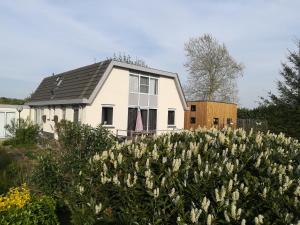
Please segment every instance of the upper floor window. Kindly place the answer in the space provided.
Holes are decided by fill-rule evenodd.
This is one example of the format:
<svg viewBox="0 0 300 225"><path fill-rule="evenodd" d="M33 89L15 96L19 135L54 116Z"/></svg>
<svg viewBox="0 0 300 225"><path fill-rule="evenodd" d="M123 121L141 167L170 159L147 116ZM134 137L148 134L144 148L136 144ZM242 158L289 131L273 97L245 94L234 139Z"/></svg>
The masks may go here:
<svg viewBox="0 0 300 225"><path fill-rule="evenodd" d="M130 92L138 93L139 91L139 77L134 75L130 75L130 77L129 88Z"/></svg>
<svg viewBox="0 0 300 225"><path fill-rule="evenodd" d="M141 75L143 76L135 75L130 75L129 82L129 91L132 93L140 93L153 95L157 95L158 91L158 79L148 76Z"/></svg>
<svg viewBox="0 0 300 225"><path fill-rule="evenodd" d="M149 93L149 78L147 77L140 77L140 92L143 93L147 93L145 94Z"/></svg>
<svg viewBox="0 0 300 225"><path fill-rule="evenodd" d="M191 111L196 111L196 105L191 105Z"/></svg>
<svg viewBox="0 0 300 225"><path fill-rule="evenodd" d="M149 94L153 95L157 95L158 89L158 80L156 79L150 78L150 90Z"/></svg>

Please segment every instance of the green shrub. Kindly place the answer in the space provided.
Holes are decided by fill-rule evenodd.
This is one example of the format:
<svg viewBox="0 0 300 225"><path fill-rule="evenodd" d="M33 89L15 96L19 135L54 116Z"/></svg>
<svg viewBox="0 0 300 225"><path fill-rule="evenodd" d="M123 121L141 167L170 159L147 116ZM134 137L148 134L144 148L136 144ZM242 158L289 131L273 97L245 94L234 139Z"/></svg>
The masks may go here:
<svg viewBox="0 0 300 225"><path fill-rule="evenodd" d="M20 208L16 207L12 207L9 209L4 211L0 211L0 224L3 225L38 225L42 224L49 225L54 225L59 224L55 211L56 206L55 201L51 198L46 196L36 197L31 198L30 202L26 203L24 207Z"/></svg>
<svg viewBox="0 0 300 225"><path fill-rule="evenodd" d="M7 147L0 147L0 195L8 191L9 187L18 186L24 183L29 183L32 171L35 165L37 155L43 154L39 149L23 149Z"/></svg>
<svg viewBox="0 0 300 225"><path fill-rule="evenodd" d="M73 123L66 121L64 121L57 125L60 146L52 149L48 149L48 153L38 158L38 163L32 178L33 182L45 193L54 196L69 206L72 202L73 194L71 192L73 189L74 182L77 178L80 171L86 167L90 158L95 154L111 148L116 144L115 139L109 131L101 126L94 128L90 126Z"/></svg>
<svg viewBox="0 0 300 225"><path fill-rule="evenodd" d="M3 141L2 145L10 145L15 146L30 147L36 144L37 144L38 140L39 131L40 129L38 125L33 123L28 120L25 120L21 119L17 121L13 120L10 125L6 125L6 129L10 134L10 139Z"/></svg>
<svg viewBox="0 0 300 225"><path fill-rule="evenodd" d="M73 221L77 224L165 224L258 224L300 224L300 145L297 140L269 133L246 134L244 130L235 130L225 129L221 131L213 130L199 129L194 132L190 131L168 134L152 138L144 138L135 143L116 144L112 147L104 146L102 152L97 152L84 164L71 176L63 176L68 179L70 184L64 196L71 210Z"/></svg>

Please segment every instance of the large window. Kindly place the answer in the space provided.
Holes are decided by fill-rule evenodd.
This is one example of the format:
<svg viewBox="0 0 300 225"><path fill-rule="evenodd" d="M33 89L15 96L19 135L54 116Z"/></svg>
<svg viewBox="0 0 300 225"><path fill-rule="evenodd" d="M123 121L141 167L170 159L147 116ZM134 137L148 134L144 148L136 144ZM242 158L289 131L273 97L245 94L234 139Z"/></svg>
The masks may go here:
<svg viewBox="0 0 300 225"><path fill-rule="evenodd" d="M157 110L155 109L140 109L142 119L143 129L143 130L154 131L156 130L157 118ZM134 131L136 126L136 122L138 110L137 108L128 108L128 128L126 128L130 131Z"/></svg>
<svg viewBox="0 0 300 225"><path fill-rule="evenodd" d="M175 110L168 110L168 125L173 126L175 125Z"/></svg>
<svg viewBox="0 0 300 225"><path fill-rule="evenodd" d="M158 82L157 78L153 78L149 76L130 75L129 86L130 93L140 93L153 95L157 95L158 93Z"/></svg>
<svg viewBox="0 0 300 225"><path fill-rule="evenodd" d="M102 124L107 125L113 125L113 107L102 107Z"/></svg>

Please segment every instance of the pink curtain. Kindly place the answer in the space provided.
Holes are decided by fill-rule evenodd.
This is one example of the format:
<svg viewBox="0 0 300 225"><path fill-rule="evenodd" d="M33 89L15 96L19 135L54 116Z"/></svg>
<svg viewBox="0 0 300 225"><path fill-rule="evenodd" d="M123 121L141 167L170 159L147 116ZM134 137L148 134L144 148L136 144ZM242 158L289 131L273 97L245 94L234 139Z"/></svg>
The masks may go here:
<svg viewBox="0 0 300 225"><path fill-rule="evenodd" d="M138 109L137 116L136 124L135 131L139 132L142 131L143 131L143 126L141 113L140 109Z"/></svg>

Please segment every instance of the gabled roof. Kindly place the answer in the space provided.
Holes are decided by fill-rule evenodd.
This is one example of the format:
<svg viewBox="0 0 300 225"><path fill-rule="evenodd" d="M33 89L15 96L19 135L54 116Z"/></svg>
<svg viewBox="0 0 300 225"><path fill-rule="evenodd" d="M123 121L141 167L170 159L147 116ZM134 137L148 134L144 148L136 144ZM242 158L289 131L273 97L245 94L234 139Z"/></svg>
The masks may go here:
<svg viewBox="0 0 300 225"><path fill-rule="evenodd" d="M88 99L96 87L107 68L111 60L107 60L102 62L101 62L79 68L55 75L44 78L36 90L31 97L30 103L45 101L69 100L80 99Z"/></svg>
<svg viewBox="0 0 300 225"><path fill-rule="evenodd" d="M126 69L134 71L138 71L172 78L175 80L176 86L184 108L187 108L181 85L177 74L165 71L125 63L112 60L107 60L93 64L76 69L52 76L46 77L41 83L31 97L30 101L26 105L34 106L35 105L51 105L74 104L91 104L95 98L108 77L113 67Z"/></svg>

